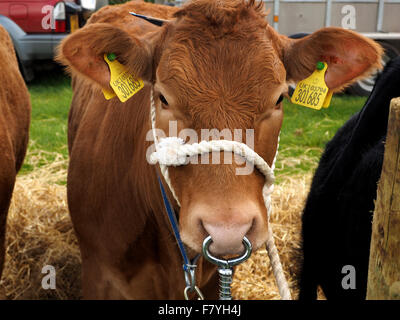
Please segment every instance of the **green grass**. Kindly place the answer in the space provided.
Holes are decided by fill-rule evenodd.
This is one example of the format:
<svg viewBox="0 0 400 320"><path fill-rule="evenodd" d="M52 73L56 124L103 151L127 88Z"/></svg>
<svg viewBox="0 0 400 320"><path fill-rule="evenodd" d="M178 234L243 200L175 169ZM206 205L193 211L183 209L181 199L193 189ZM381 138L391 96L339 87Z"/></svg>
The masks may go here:
<svg viewBox="0 0 400 320"><path fill-rule="evenodd" d="M284 103L284 119L281 134L279 154L277 164L277 172L282 175L302 174L310 171L316 168L319 159L326 144L334 135L339 128L354 114L360 110L366 101L366 97L358 97L346 95L338 95L333 97L330 107L319 111L293 104L286 100Z"/></svg>
<svg viewBox="0 0 400 320"><path fill-rule="evenodd" d="M31 97L32 111L30 133L30 139L27 157L21 170L21 174L29 172L37 165L40 166L53 160L60 154L66 158L68 154L67 145L67 129L68 113L72 97L72 92L70 86L70 78L62 73L59 69L39 74L35 79L28 87Z"/></svg>
<svg viewBox="0 0 400 320"><path fill-rule="evenodd" d="M363 106L366 98L341 95L334 96L330 108L318 111L292 104L288 100L284 101L284 109L285 115L281 135L279 154L276 166L277 170L277 177L286 175L303 174L314 170L325 145L333 136L339 127ZM36 166L40 166L62 156L67 159L68 155L67 144L67 129L68 113L72 95L69 77L65 75L59 70L41 73L28 87L31 95L32 107L32 117L30 135L30 142L26 159L20 174L32 171Z"/></svg>

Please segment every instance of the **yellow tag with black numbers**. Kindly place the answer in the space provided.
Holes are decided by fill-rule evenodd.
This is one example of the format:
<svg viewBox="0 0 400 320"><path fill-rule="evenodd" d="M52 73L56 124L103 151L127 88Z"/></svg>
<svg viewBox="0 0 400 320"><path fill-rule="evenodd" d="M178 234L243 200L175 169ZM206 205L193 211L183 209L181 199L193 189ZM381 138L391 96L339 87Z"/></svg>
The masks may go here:
<svg viewBox="0 0 400 320"><path fill-rule="evenodd" d="M112 98L116 96L115 92L111 90L102 88L102 91L104 96L106 100L110 100Z"/></svg>
<svg viewBox="0 0 400 320"><path fill-rule="evenodd" d="M332 97L332 91L330 91L325 82L325 75L327 68L327 63L323 62L318 62L315 71L307 78L303 80L298 83L294 92L291 98L291 102L300 105L318 110L322 108L328 108Z"/></svg>
<svg viewBox="0 0 400 320"><path fill-rule="evenodd" d="M113 60L110 60L105 53L104 59L107 63L109 67L111 76L110 85L114 92L120 100L121 102L125 102L142 89L144 86L143 80L135 77L127 71L125 67L115 59L115 54ZM106 99L110 99L115 95L107 89L103 89L103 93Z"/></svg>

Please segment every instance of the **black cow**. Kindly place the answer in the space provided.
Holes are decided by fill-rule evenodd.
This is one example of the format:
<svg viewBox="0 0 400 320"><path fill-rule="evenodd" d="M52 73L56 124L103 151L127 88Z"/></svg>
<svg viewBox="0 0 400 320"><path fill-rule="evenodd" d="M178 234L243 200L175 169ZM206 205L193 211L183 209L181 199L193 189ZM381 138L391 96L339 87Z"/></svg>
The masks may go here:
<svg viewBox="0 0 400 320"><path fill-rule="evenodd" d="M303 263L300 278L300 289L299 300L315 299L317 294L317 286L320 285L328 299L365 299L366 293L370 245L372 221L378 182L382 167L390 102L392 98L400 96L400 56L388 63L379 77L369 98L361 111L348 120L327 145L313 179L310 192L308 196L302 218L302 242ZM355 290L352 285L355 276Z"/></svg>

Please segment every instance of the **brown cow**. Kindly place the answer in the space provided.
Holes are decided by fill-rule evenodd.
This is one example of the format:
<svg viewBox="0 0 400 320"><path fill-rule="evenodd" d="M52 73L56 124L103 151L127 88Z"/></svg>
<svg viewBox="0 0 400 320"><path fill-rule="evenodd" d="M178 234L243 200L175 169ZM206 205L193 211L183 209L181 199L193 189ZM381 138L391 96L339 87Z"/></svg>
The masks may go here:
<svg viewBox="0 0 400 320"><path fill-rule="evenodd" d="M19 70L18 63L12 42L6 30L0 25L0 278L3 269L5 253L5 240L7 215L17 173L21 167L26 152L29 134L29 128L31 107L29 93Z"/></svg>
<svg viewBox="0 0 400 320"><path fill-rule="evenodd" d="M79 240L83 264L83 293L85 298L182 299L185 285L182 273L182 260L164 209L157 180L156 167L146 162L146 151L150 144L145 138L149 129L150 87L154 85L154 98L157 109L157 127L168 133L169 120L177 120L178 129L191 128L200 134L200 129L255 129L255 151L271 165L275 154L283 116L281 98L287 91L287 82L300 80L310 75L318 61L326 61L329 65L326 77L327 85L335 92L379 66L381 50L377 44L353 32L337 28L324 28L301 40L292 40L277 33L266 22L263 4L250 0L195 0L178 9L136 2L100 10L84 28L65 39L60 48L59 58L72 72L74 93L69 120L69 139L70 161L68 177L68 200L72 221ZM182 239L191 250L191 256L200 251L204 238L210 234L213 240L210 250L215 255L239 254L243 249L242 240L245 235L256 249L265 242L267 230L267 215L262 196L263 177L257 170L248 175L237 176L234 169L240 164L226 165L190 164L169 169L171 181L180 203L179 222ZM109 88L110 72L102 56L111 52L133 74L143 79L147 86L123 104L116 97L106 102L100 88ZM217 287L214 267L200 259L197 274L198 283L207 298L216 298ZM169 20L160 28L130 15L129 10Z"/></svg>

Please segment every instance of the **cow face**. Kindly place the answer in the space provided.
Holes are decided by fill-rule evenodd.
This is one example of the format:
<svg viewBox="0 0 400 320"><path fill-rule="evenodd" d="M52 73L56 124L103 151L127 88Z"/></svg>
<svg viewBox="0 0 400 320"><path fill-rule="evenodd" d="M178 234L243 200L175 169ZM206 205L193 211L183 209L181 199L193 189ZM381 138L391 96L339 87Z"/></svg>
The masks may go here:
<svg viewBox="0 0 400 320"><path fill-rule="evenodd" d="M190 130L200 140L204 139L204 131L209 129L207 139L218 139L223 131L223 139L233 139L236 133L241 132L241 142L251 142L251 147L271 165L277 149L277 142L283 118L282 96L286 94L288 81L297 81L310 75L318 61L325 61L329 64L325 83L335 92L380 64L381 48L373 42L352 32L337 28L324 28L303 39L293 40L279 34L266 24L263 5L254 1L232 0L222 1L198 0L186 5L175 14L174 19L159 28L149 25L150 32L140 39L130 28L102 23L89 25L69 37L61 47L62 60L75 70L92 79L104 88L109 88L110 73L102 58L104 53L115 52L120 60L133 73L154 87L154 99L156 107L156 127L168 134L172 122L176 124L178 133ZM195 250L200 252L202 241L210 234L213 240L210 251L216 255L237 254L243 250L242 240L245 235L257 249L267 238L267 214L262 195L264 176L255 169L239 176L236 169L247 165L234 157L232 163L224 163L225 155L219 154L220 163L213 163L213 154L208 154L208 164L204 164L204 157L195 164L168 168L172 185L181 204L179 221L182 238L186 244ZM193 136L182 137L190 143ZM251 133L245 140L246 131Z"/></svg>

